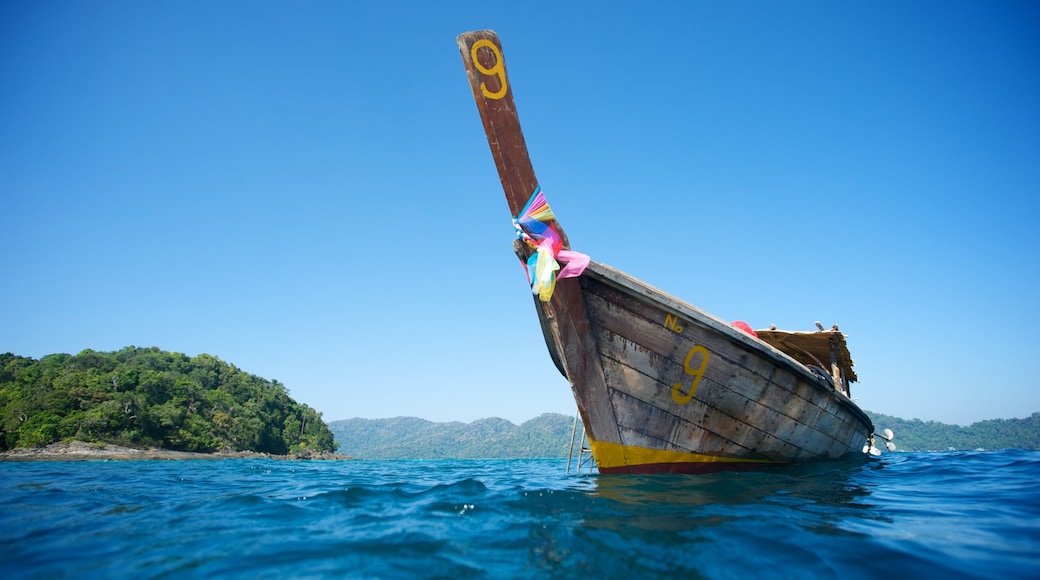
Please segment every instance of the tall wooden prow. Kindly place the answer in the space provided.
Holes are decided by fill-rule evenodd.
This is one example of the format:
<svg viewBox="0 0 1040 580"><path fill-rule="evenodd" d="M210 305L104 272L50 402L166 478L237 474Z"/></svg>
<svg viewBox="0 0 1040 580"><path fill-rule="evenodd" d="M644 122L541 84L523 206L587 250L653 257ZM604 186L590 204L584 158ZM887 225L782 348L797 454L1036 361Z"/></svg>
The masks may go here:
<svg viewBox="0 0 1040 580"><path fill-rule="evenodd" d="M456 38L512 217L517 217L539 185L528 152L519 121L504 57L498 37L492 30L466 32ZM575 397L584 426L616 424L605 392L606 388L600 366L585 362L596 358L596 349L591 340L587 311L580 284L573 278L558 281L550 302L536 302L539 318L551 356L574 390L578 384L585 390L603 391L603 395L587 399L602 402L585 408L581 398ZM613 441L620 440L616 430L612 433L589 433L590 438ZM554 225L562 239L563 247L570 249L569 241L560 224ZM594 421L598 415L604 420Z"/></svg>

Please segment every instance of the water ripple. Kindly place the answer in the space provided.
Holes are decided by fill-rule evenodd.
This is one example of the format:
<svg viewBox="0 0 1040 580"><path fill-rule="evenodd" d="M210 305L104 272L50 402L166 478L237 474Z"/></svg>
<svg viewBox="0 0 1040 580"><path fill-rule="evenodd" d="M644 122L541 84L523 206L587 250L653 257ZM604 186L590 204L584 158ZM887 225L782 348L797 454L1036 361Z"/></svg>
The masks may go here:
<svg viewBox="0 0 1040 580"><path fill-rule="evenodd" d="M606 578L679 576L697 578L768 577L877 578L896 576L1031 577L1040 566L1040 493L1034 483L1040 472L1040 452L894 453L873 461L840 462L703 476L622 476L566 475L560 460L290 462L269 460L0 463L0 574L5 578L76 576L115 578L207 576L238 577L488 578L593 575Z"/></svg>

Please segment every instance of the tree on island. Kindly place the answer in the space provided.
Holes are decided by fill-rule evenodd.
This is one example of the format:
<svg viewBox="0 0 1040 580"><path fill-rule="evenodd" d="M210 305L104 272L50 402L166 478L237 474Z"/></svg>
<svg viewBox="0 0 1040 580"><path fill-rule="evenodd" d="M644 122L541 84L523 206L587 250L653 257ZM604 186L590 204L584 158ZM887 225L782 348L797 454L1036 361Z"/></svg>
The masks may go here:
<svg viewBox="0 0 1040 580"><path fill-rule="evenodd" d="M196 452L212 452L225 449L276 454L334 451L336 446L333 436L317 411L290 398L283 384L246 373L211 355L188 356L154 348L130 347L110 353L85 350L77 355L55 354L36 360L11 354L0 354L0 450L43 446L57 441L78 440Z"/></svg>

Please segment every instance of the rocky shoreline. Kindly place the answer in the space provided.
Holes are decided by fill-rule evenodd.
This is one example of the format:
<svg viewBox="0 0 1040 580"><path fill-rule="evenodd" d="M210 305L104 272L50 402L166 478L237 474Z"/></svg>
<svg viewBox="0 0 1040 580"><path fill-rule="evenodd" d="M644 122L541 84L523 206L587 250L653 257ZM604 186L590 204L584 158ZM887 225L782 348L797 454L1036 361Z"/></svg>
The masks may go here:
<svg viewBox="0 0 1040 580"><path fill-rule="evenodd" d="M212 453L185 452L162 449L140 449L107 444L100 444L75 441L62 443L53 443L44 447L14 449L0 453L0 461L67 461L90 460L211 460L245 458L261 458L291 460L348 460L353 458L345 455L327 452L307 452L284 455L276 455L247 451L238 451L224 450Z"/></svg>

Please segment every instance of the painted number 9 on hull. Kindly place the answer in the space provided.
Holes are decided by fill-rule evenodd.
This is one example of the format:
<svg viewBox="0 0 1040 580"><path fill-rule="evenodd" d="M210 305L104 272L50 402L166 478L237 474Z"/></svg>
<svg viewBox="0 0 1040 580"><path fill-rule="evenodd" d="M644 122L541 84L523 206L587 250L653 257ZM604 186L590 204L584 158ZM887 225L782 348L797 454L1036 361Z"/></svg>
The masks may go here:
<svg viewBox="0 0 1040 580"><path fill-rule="evenodd" d="M700 345L695 345L688 351L683 364L685 374L692 377L692 381L687 392L683 395L683 382L675 383L672 387L671 392L673 400L678 404L684 405L690 402L693 398L706 369L709 357L709 353L707 349ZM701 356L699 364L695 369L691 364L696 354Z"/></svg>
<svg viewBox="0 0 1040 580"><path fill-rule="evenodd" d="M502 54L497 46L487 39L481 39L473 43L471 50L472 61L475 68L482 74L488 76L494 76L498 78L500 86L500 90L491 92L483 81L480 85L482 93L486 98L495 99L500 99L504 97L508 91L508 87ZM489 68L485 67L479 62L477 54L479 47L487 48L491 51L495 58L495 64Z"/></svg>

